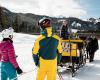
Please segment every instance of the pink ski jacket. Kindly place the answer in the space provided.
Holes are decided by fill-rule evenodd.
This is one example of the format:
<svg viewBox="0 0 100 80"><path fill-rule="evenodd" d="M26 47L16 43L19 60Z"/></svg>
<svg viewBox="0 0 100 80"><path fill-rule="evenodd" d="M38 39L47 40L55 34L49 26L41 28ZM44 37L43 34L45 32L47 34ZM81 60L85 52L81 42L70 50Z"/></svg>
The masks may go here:
<svg viewBox="0 0 100 80"><path fill-rule="evenodd" d="M18 64L16 60L16 57L13 44L8 40L9 41L1 41L0 44L0 62L9 62L13 65L15 69L18 67Z"/></svg>

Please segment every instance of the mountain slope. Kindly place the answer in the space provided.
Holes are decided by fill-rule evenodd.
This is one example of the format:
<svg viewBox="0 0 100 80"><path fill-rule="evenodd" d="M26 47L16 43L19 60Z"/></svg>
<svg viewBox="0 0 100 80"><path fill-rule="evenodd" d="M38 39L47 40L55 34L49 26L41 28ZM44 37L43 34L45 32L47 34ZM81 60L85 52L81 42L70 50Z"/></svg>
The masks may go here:
<svg viewBox="0 0 100 80"><path fill-rule="evenodd" d="M19 32L31 33L35 32L35 33L39 32L39 27L37 25L38 20L42 18L43 17L49 17L49 16L42 15L44 16L42 16L29 13L23 14L25 13L16 13L12 12L7 9L3 7L0 7L0 27L1 25L0 30L1 30L10 26L11 26L16 30L14 31ZM84 21L80 19L73 17L64 18L60 18L50 17L51 18L52 24L52 25L55 30L60 29L60 28L62 24L62 20L64 20L64 19L69 21L69 26L76 29L83 30L96 30L100 29L100 26L96 25L95 27L93 23L93 22ZM77 27L73 26L70 25L74 22L82 24L81 25L81 27Z"/></svg>

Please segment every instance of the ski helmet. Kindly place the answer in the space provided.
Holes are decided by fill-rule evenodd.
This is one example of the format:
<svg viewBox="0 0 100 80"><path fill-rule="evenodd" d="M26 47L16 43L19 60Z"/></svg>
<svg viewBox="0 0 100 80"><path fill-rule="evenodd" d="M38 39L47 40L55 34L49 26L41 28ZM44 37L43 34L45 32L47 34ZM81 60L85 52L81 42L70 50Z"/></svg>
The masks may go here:
<svg viewBox="0 0 100 80"><path fill-rule="evenodd" d="M1 33L3 38L12 38L13 36L13 32L14 32L13 28L10 28L3 30L2 33Z"/></svg>
<svg viewBox="0 0 100 80"><path fill-rule="evenodd" d="M43 17L43 18L39 20L38 25L43 29L48 28L46 27L51 27L50 24L51 24L51 20L49 18Z"/></svg>

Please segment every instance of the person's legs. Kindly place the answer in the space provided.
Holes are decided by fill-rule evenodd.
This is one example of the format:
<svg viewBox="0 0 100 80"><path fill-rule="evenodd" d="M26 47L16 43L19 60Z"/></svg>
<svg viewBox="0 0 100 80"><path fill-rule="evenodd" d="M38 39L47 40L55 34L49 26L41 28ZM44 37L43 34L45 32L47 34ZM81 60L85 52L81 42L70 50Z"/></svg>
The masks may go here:
<svg viewBox="0 0 100 80"><path fill-rule="evenodd" d="M46 60L43 60L42 58L38 59L40 60L39 63L40 64L39 67L37 74L36 80L45 80L47 68Z"/></svg>
<svg viewBox="0 0 100 80"><path fill-rule="evenodd" d="M4 71L0 71L0 80L7 80L7 76L5 72Z"/></svg>
<svg viewBox="0 0 100 80"><path fill-rule="evenodd" d="M56 80L56 76L57 72L56 70L50 70L52 71L48 71L47 74L47 80Z"/></svg>
<svg viewBox="0 0 100 80"><path fill-rule="evenodd" d="M93 61L92 60L92 53L93 52L89 51L89 62Z"/></svg>
<svg viewBox="0 0 100 80"><path fill-rule="evenodd" d="M17 80L17 75L16 71L11 63L7 63L6 67L5 65L6 71L6 73L9 79L10 80Z"/></svg>
<svg viewBox="0 0 100 80"><path fill-rule="evenodd" d="M91 61L95 60L94 59L94 56L95 52L94 51L91 55Z"/></svg>
<svg viewBox="0 0 100 80"><path fill-rule="evenodd" d="M57 70L57 66L56 61L52 61L49 65L47 71L47 80L56 80ZM50 66L50 67L49 68L49 66Z"/></svg>
<svg viewBox="0 0 100 80"><path fill-rule="evenodd" d="M7 76L4 68L4 65L1 61L0 64L0 80L7 80Z"/></svg>
<svg viewBox="0 0 100 80"><path fill-rule="evenodd" d="M87 59L89 59L89 51L87 49L86 53L87 51Z"/></svg>
<svg viewBox="0 0 100 80"><path fill-rule="evenodd" d="M42 69L40 67L37 73L37 77L36 80L45 80L46 75L46 71L44 69L46 68Z"/></svg>
<svg viewBox="0 0 100 80"><path fill-rule="evenodd" d="M57 66L57 58L56 58L53 60L45 60L41 58L40 59L40 64L39 69L37 75L37 79L35 80L45 80L45 79L47 75L47 80L56 80Z"/></svg>

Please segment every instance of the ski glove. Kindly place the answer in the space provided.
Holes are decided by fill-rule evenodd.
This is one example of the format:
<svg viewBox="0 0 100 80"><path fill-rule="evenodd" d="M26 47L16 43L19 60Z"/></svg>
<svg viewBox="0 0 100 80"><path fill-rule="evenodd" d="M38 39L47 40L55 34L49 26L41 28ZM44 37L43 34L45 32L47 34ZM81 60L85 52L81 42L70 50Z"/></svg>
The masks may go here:
<svg viewBox="0 0 100 80"><path fill-rule="evenodd" d="M61 53L58 53L57 58L57 65L59 65L62 57Z"/></svg>
<svg viewBox="0 0 100 80"><path fill-rule="evenodd" d="M20 74L24 72L20 69L20 68L19 66L17 69L16 67L17 74Z"/></svg>
<svg viewBox="0 0 100 80"><path fill-rule="evenodd" d="M39 66L39 59L38 55L33 54L33 59L35 63L36 66Z"/></svg>

